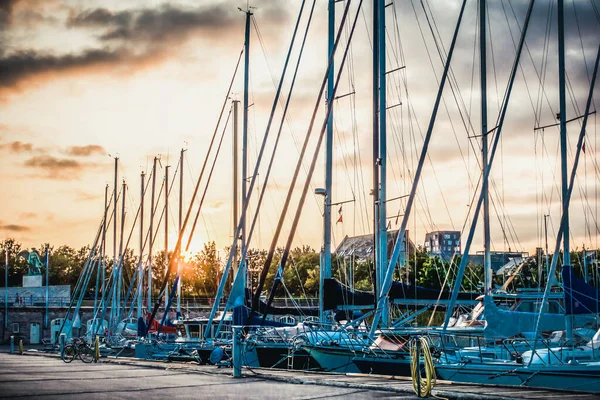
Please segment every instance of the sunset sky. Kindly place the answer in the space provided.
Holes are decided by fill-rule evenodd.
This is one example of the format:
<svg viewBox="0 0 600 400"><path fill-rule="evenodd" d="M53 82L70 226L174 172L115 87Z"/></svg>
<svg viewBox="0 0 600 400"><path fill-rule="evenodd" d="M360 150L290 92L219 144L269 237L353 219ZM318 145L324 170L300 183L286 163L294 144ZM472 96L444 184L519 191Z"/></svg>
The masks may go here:
<svg viewBox="0 0 600 400"><path fill-rule="evenodd" d="M80 246L92 243L102 218L105 185L112 190L114 157L119 157L119 182L127 182L125 233L135 228L131 246L137 251L138 233L132 222L140 199L140 172L150 173L153 156L161 157L156 187L161 187L165 165L171 165L171 180L177 179L169 203L171 248L177 236L178 177L174 178L180 150L185 147L184 204L186 211L243 43L246 1L186 0L174 1L58 0L46 1L0 0L0 241L11 236L29 247L45 244ZM492 250L530 250L543 245L543 215L549 214L550 249L560 220L558 127L534 131L534 127L555 124L558 107L556 3L542 0L536 5L493 171ZM393 0L387 9L387 71L405 67L388 75L388 199L408 194L443 67L435 42L447 53L461 3L457 1L427 1ZM480 107L476 1L468 1L452 67L452 80L444 94L409 229L413 241L422 245L425 232L440 229L462 230L471 223L468 212L479 176ZM369 233L372 222L371 83L371 1L364 1L337 96L348 95L335 101L334 202L346 202L341 208L343 222L338 224L339 205L332 210L334 247L347 235ZM252 246L268 249L287 192L327 65L327 0L317 1L280 142ZM255 0L249 3L255 19L251 27L249 137L249 175L253 170L302 0ZM600 38L600 4L595 0L565 0L568 92L567 120L583 115ZM528 3L521 0L490 1L488 13L488 126L494 128ZM226 132L191 250L199 250L207 240L215 240L219 249L232 244L232 125L223 126L231 106L229 101L218 133ZM581 160L571 208L572 248L599 248L598 200L600 177L597 122L596 114L589 117L585 153ZM320 249L322 233L322 199L312 193L324 184L324 155L320 154L295 243ZM283 90L258 176L258 190L263 188L266 170L312 3L307 0ZM279 244L284 245L324 117L325 101L321 101L307 155ZM387 203L391 227L396 230L405 204L398 200ZM359 1L353 0L336 60L338 66ZM570 169L581 120L568 123ZM243 69L241 65L230 98L242 100ZM255 215L258 192L254 190L249 219ZM481 225L472 252L482 250ZM335 4L339 25L345 2ZM600 99L597 82L592 112ZM157 247L163 246L161 227Z"/></svg>

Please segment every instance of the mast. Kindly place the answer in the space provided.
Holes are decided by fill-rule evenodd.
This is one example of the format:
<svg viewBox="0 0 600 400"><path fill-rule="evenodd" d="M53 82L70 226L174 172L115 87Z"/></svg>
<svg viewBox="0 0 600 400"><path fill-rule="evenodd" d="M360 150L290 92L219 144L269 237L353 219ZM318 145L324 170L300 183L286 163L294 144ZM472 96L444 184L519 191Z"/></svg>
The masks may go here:
<svg viewBox="0 0 600 400"><path fill-rule="evenodd" d="M557 14L558 20L558 46L559 102L560 143L561 159L561 185L563 222L562 226L563 234L563 267L570 266L570 249L568 195L567 156L566 103L565 62L564 23L564 0L558 0ZM573 338L573 318L569 314L566 319L566 329L567 341L571 342Z"/></svg>
<svg viewBox="0 0 600 400"><path fill-rule="evenodd" d="M378 15L378 4L379 0L373 0L373 44L373 57L372 62L373 66L372 73L372 103L373 113L372 140L373 144L372 151L373 181L372 191L373 203L373 262L375 273L374 280L375 300L382 289L382 268L380 268L379 257L378 253L379 241L379 170L378 166L379 152L379 120L378 116L379 106L379 57L378 53L379 49L377 36L379 22Z"/></svg>
<svg viewBox="0 0 600 400"><path fill-rule="evenodd" d="M107 204L108 184L105 188L104 204L104 208L102 224L102 228L101 241L99 249L100 256L100 260L97 268L94 297L94 315L95 317L98 305L98 293L100 288L104 289L103 285L104 281L104 245L106 230L107 208ZM100 280L102 277L102 288L100 285ZM93 324L96 324L94 316ZM48 281L45 285L48 286ZM102 269L102 275L100 274Z"/></svg>
<svg viewBox="0 0 600 400"><path fill-rule="evenodd" d="M244 203L246 202L249 197L247 190L247 162L248 150L247 146L248 140L248 111L249 105L248 101L249 87L249 65L250 43L250 22L252 13L249 8L246 12L245 31L244 58L244 82L243 105L243 122L242 145L242 196ZM248 244L246 242L246 214L244 213L242 217L241 241L242 243L241 253L244 254L244 251ZM242 260L242 261L246 267L246 261ZM245 288L249 284L246 280Z"/></svg>
<svg viewBox="0 0 600 400"><path fill-rule="evenodd" d="M152 190L151 194L150 217L150 224L149 228L150 232L149 249L149 258L147 277L147 281L148 285L147 290L147 304L148 312L152 312L152 256L153 252L154 232L153 226L154 222L155 206L155 198L156 176L157 157L154 157L153 163L152 178Z"/></svg>
<svg viewBox="0 0 600 400"><path fill-rule="evenodd" d="M164 252L165 260L165 276L166 276L169 263L168 242L168 225L169 211L168 206L169 184L169 170L170 166L168 164L165 168L165 209L164 216L165 214L164 227L164 242L165 248ZM165 307L168 302L169 296L169 285L167 284L165 292Z"/></svg>
<svg viewBox="0 0 600 400"><path fill-rule="evenodd" d="M117 310L116 314L117 318L116 324L120 323L121 311L121 301L122 279L122 269L124 258L124 253L123 244L124 236L125 214L126 187L125 180L123 178L122 189L122 202L121 223L120 234L119 257L118 275L117 298Z"/></svg>
<svg viewBox="0 0 600 400"><path fill-rule="evenodd" d="M8 327L8 273L9 261L8 248L5 244L5 293L4 304L5 308L4 313L4 325L5 331Z"/></svg>
<svg viewBox="0 0 600 400"><path fill-rule="evenodd" d="M106 302L107 293L106 292L106 258L106 237L107 229L108 207L108 197L109 185L107 184L105 185L104 206L104 219L102 229L101 257L102 275L102 281L101 285L103 294L102 299L103 299L102 304L103 309L105 309L104 303Z"/></svg>
<svg viewBox="0 0 600 400"><path fill-rule="evenodd" d="M232 140L233 160L233 195L232 193L233 201L233 235L235 235L239 217L238 212L239 195L238 193L239 177L238 154L238 124L239 120L238 113L239 100L233 100L233 136ZM233 263L234 275L237 271L239 260L238 262L237 251L234 255ZM238 239L234 237L234 242Z"/></svg>
<svg viewBox="0 0 600 400"><path fill-rule="evenodd" d="M139 262L138 266L137 299L137 315L138 321L142 316L143 311L142 309L143 305L142 300L143 296L142 292L143 288L143 251L144 243L143 245L144 237L144 196L145 178L145 174L142 170L141 175L140 204L140 208L139 245Z"/></svg>
<svg viewBox="0 0 600 400"><path fill-rule="evenodd" d="M117 281L117 214L117 200L118 170L118 157L114 157L114 175L113 198L113 269L112 273L113 277L113 285L115 285ZM113 319L115 315L116 297L116 291L113 291L111 311L111 316L110 323L113 324Z"/></svg>
<svg viewBox="0 0 600 400"><path fill-rule="evenodd" d="M182 230L183 218L183 181L184 159L184 150L182 147L180 154L179 196L178 223L178 235L180 235ZM178 265L177 275L179 278L177 286L177 316L181 316L181 256L179 253L177 256L177 267Z"/></svg>
<svg viewBox="0 0 600 400"><path fill-rule="evenodd" d="M387 265L387 241L386 206L386 164L387 162L386 107L387 100L386 95L386 53L385 30L385 0L378 0L378 27L377 34L378 38L379 72L379 157L378 159L379 169L379 247L378 251L379 257L379 268L381 272L378 277L383 287L383 273L385 267L394 269L395 265ZM389 309L387 303L382 310L382 323L385 327L389 326ZM397 239L402 241L402 236Z"/></svg>
<svg viewBox="0 0 600 400"><path fill-rule="evenodd" d="M327 120L325 142L325 184L324 219L324 238L322 263L320 273L320 293L323 293L324 280L331 277L331 210L332 188L332 180L333 118L334 62L332 55L334 50L335 30L335 1L330 0L328 3L328 47L327 60L331 59L331 66L328 71L327 80L327 103L331 110ZM323 297L321 294L320 299L320 316L321 322L328 322L325 314Z"/></svg>
<svg viewBox="0 0 600 400"><path fill-rule="evenodd" d="M482 148L482 164L483 174L485 175L489 167L488 144L487 109L487 79L486 72L487 68L486 39L486 0L479 0L480 7L479 12L480 60L481 106L481 126ZM490 218L489 201L488 180L483 180L482 186L483 198L483 217L484 239L484 293L487 294L491 293L492 285L492 275L490 245Z"/></svg>

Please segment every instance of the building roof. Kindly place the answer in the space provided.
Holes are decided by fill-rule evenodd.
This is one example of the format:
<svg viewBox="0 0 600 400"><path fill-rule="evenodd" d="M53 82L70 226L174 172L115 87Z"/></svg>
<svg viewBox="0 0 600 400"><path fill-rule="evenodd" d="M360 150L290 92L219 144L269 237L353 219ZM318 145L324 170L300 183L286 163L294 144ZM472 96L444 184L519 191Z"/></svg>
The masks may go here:
<svg viewBox="0 0 600 400"><path fill-rule="evenodd" d="M335 250L335 255L347 257L354 256L359 259L368 259L373 257L373 234L367 234L358 236L350 237L346 235ZM398 230L388 231L388 254L391 254L398 235ZM407 230L407 235L409 239L408 249L409 255L415 252L415 245L410 239L410 235Z"/></svg>

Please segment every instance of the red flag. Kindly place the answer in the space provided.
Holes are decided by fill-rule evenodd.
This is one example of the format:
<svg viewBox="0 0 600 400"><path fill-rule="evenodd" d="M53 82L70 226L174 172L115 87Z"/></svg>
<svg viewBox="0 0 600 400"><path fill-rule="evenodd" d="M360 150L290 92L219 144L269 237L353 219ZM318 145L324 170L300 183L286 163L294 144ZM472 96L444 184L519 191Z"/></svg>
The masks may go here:
<svg viewBox="0 0 600 400"><path fill-rule="evenodd" d="M336 220L336 224L341 222L343 223L342 207L340 204L340 208L338 210L339 217L337 221Z"/></svg>

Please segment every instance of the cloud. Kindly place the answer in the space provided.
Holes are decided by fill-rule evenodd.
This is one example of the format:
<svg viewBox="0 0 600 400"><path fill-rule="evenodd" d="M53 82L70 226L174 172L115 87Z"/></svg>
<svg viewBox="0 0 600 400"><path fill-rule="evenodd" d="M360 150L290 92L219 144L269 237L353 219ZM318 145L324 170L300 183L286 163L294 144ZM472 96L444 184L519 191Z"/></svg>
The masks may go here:
<svg viewBox="0 0 600 400"><path fill-rule="evenodd" d="M30 228L22 225L12 224L6 224L4 225L0 225L0 231L19 232L26 232L31 230Z"/></svg>
<svg viewBox="0 0 600 400"><path fill-rule="evenodd" d="M89 145L85 146L72 146L66 149L66 153L72 156L83 156L87 157L96 154L103 154L106 152L103 146L97 145Z"/></svg>
<svg viewBox="0 0 600 400"><path fill-rule="evenodd" d="M33 144L29 143L24 143L20 141L15 141L15 142L4 144L0 144L0 150L8 150L9 152L16 153L31 152L35 149L34 148Z"/></svg>
<svg viewBox="0 0 600 400"><path fill-rule="evenodd" d="M7 26L11 23L12 19L14 5L20 1L18 0L0 0L0 30Z"/></svg>
<svg viewBox="0 0 600 400"><path fill-rule="evenodd" d="M179 41L188 37L191 33L201 31L218 31L225 32L235 25L239 25L240 18L236 9L228 4L219 4L194 8L177 8L170 5L164 5L156 9L149 9L129 10L114 12L104 8L83 11L68 18L67 25L71 27L100 28L108 28L98 37L102 41L113 41L120 40L132 42L152 42L156 45L174 40Z"/></svg>
<svg viewBox="0 0 600 400"><path fill-rule="evenodd" d="M23 212L25 213L21 213L19 216L20 219L34 219L38 217L38 214L33 212Z"/></svg>
<svg viewBox="0 0 600 400"><path fill-rule="evenodd" d="M77 174L92 164L84 164L76 160L63 158L59 158L49 155L39 155L41 156L36 156L29 159L24 162L24 166L44 172L46 177L56 179L67 179L72 176L68 174Z"/></svg>
<svg viewBox="0 0 600 400"><path fill-rule="evenodd" d="M18 51L10 55L0 58L0 88L19 89L20 84L33 77L40 77L65 72L69 72L92 67L105 67L124 60L135 61L133 62L141 61L140 57L126 52L122 49L113 50L108 48L103 49L92 49L84 51L78 54L57 55L47 54L41 54L32 50Z"/></svg>
<svg viewBox="0 0 600 400"><path fill-rule="evenodd" d="M236 38L241 46L243 35L243 15L229 3L196 7L177 7L170 5L163 5L157 8L146 8L117 11L101 8L76 11L72 10L65 23L68 28L93 31L97 45L77 53L61 54L54 52L43 52L9 46L17 50L10 52L0 53L0 91L21 90L33 79L47 79L58 74L109 70L112 74L118 66L117 72L138 72L141 68L163 62L179 48L193 37L215 42L224 47L224 40ZM284 5L276 2L267 4L261 11L264 18L277 25L285 23L287 12ZM7 4L6 9L12 10L11 4Z"/></svg>
<svg viewBox="0 0 600 400"><path fill-rule="evenodd" d="M97 200L103 197L101 194L93 194L82 191L79 191L76 196L76 200L79 201L88 201Z"/></svg>

